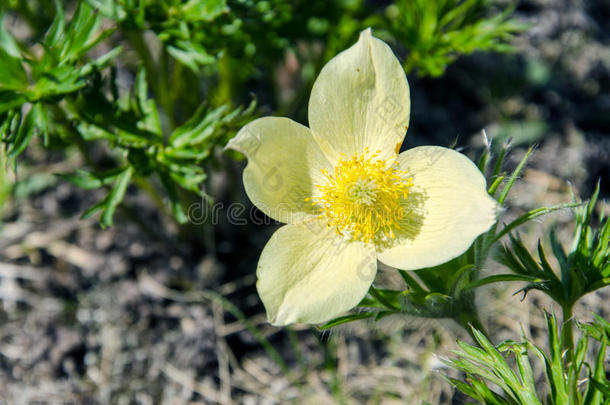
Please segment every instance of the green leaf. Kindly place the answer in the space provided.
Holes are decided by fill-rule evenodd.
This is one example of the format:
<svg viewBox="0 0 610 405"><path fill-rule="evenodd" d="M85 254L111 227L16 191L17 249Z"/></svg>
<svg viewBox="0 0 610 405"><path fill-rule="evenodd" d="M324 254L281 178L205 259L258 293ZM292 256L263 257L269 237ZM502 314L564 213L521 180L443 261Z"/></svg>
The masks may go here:
<svg viewBox="0 0 610 405"><path fill-rule="evenodd" d="M7 53L4 49L0 48L0 90L7 89L22 89L28 87L28 79L25 71L19 58L14 57Z"/></svg>
<svg viewBox="0 0 610 405"><path fill-rule="evenodd" d="M376 288L372 285L369 290L369 294L374 298L380 303L388 309L392 311L398 311L400 307L398 300L398 298L401 293L400 291L381 289Z"/></svg>
<svg viewBox="0 0 610 405"><path fill-rule="evenodd" d="M101 20L96 10L92 9L90 5L84 1L80 1L72 19L64 35L58 42L63 46L58 56L59 60L66 61L72 61L76 60L106 36L110 34L111 30L99 38L94 38L95 33L101 22Z"/></svg>
<svg viewBox="0 0 610 405"><path fill-rule="evenodd" d="M610 253L610 226L606 218L601 219L601 223L598 227L594 226L593 211L597 197L596 191L589 202L585 205L576 203L562 205L530 211L507 226L496 236L496 241L499 236L509 233L511 242L509 247L503 246L498 256L498 261L517 274L534 277L538 279L527 286L524 291L534 288L542 291L563 307L572 307L576 301L585 295L600 288L610 285ZM541 242L538 243L538 261L536 261L520 239L511 235L508 231L533 217L540 215L549 211L562 208L577 208L576 223L571 250L567 254L559 241L554 230L550 230L550 242L553 253L559 265L559 269L554 269L548 259ZM493 278L485 281L493 282Z"/></svg>
<svg viewBox="0 0 610 405"><path fill-rule="evenodd" d="M25 97L13 91L5 90L0 90L0 114L12 109L17 108L23 105L27 100Z"/></svg>
<svg viewBox="0 0 610 405"><path fill-rule="evenodd" d="M426 291L407 271L403 270L398 270L398 271L400 275L403 279L408 287L417 293L421 293L425 294L427 292Z"/></svg>
<svg viewBox="0 0 610 405"><path fill-rule="evenodd" d="M113 225L113 218L117 205L123 200L126 190L131 178L133 171L132 167L129 167L119 175L113 188L106 198L106 203L101 218L101 225L107 227Z"/></svg>
<svg viewBox="0 0 610 405"><path fill-rule="evenodd" d="M66 24L64 12L60 0L55 0L56 10L55 17L51 26L47 32L43 45L50 48L55 47L59 47L62 40L62 36L64 35L65 27Z"/></svg>
<svg viewBox="0 0 610 405"><path fill-rule="evenodd" d="M190 0L182 6L182 12L185 19L191 21L200 21L209 22L213 20L221 14L229 10L225 0Z"/></svg>
<svg viewBox="0 0 610 405"><path fill-rule="evenodd" d="M518 369L520 378L523 384L527 389L529 396L536 397L536 385L534 376L531 364L528 357L527 345L523 344L516 344L511 346L511 350L515 357L516 362ZM531 397L530 400L534 400Z"/></svg>
<svg viewBox="0 0 610 405"><path fill-rule="evenodd" d="M610 383L606 377L605 362L607 343L606 337L601 341L601 346L597 356L592 375L589 376L589 380L590 386L589 386L584 400L584 404L589 405L601 405L604 395L606 400L610 399Z"/></svg>
<svg viewBox="0 0 610 405"><path fill-rule="evenodd" d="M362 312L364 313L354 314L338 317L329 321L323 325L318 327L319 330L323 331L338 325L360 320L371 318L377 315L379 312Z"/></svg>
<svg viewBox="0 0 610 405"><path fill-rule="evenodd" d="M446 364L465 373L467 378L467 386L460 384L456 385L461 391L473 398L481 401L486 404L537 405L541 405L536 392L532 367L529 361L527 350L527 344L510 341L505 341L496 347L480 332L472 327L472 334L479 346L477 347L458 341L459 351L454 351L458 358L445 360ZM518 373L513 370L505 358L511 353L515 356ZM503 390L501 395L494 392L487 386L492 384L498 386Z"/></svg>
<svg viewBox="0 0 610 405"><path fill-rule="evenodd" d="M555 316L553 315L546 314L549 340L550 354L550 359L546 358L547 375L550 377L551 393L553 400L555 404L569 404L569 398L565 376L565 369L563 361L563 357L562 342L559 337L560 336Z"/></svg>
<svg viewBox="0 0 610 405"><path fill-rule="evenodd" d="M504 163L504 160L511 146L511 137L504 142L503 141L502 146L497 156L492 175L492 177L499 177Z"/></svg>
<svg viewBox="0 0 610 405"><path fill-rule="evenodd" d="M137 74L135 88L135 95L138 107L143 118L138 124L139 130L147 131L160 137L162 135L162 131L155 102L154 100L148 97L148 88L146 78L146 72L144 68L141 68Z"/></svg>
<svg viewBox="0 0 610 405"><path fill-rule="evenodd" d="M544 279L538 277L519 274L499 274L486 277L472 282L468 284L465 288L468 289L477 288L484 285L500 282L522 281L523 282L538 283L544 281Z"/></svg>
<svg viewBox="0 0 610 405"><path fill-rule="evenodd" d="M177 41L176 45L168 45L166 48L170 55L182 63L194 72L199 73L201 67L212 64L216 62L216 58L208 54L204 48L192 43L184 41Z"/></svg>
<svg viewBox="0 0 610 405"><path fill-rule="evenodd" d="M544 365L544 375L551 390L544 403L551 405L601 405L610 398L610 383L606 377L605 365L607 341L605 335L600 350L595 356L594 365L589 365L586 359L589 335L586 331L579 341L575 350L565 346L554 315L546 313L549 354L545 352L526 338L522 328L522 343L507 340L495 346L480 332L473 327L472 334L479 347L474 346L458 341L459 350L454 352L457 357L444 360L444 363L466 374L465 382L447 378L456 388L483 404L540 405L542 396L537 395L532 365L528 354L534 354ZM588 378L584 380L580 379L583 368L589 370ZM509 361L512 354L516 358L514 363ZM497 386L503 391L499 395Z"/></svg>
<svg viewBox="0 0 610 405"><path fill-rule="evenodd" d="M507 197L514 183L520 174L524 167L528 159L533 152L534 147L530 147L526 153L509 178L506 184L503 188L498 199L498 204L503 204Z"/></svg>
<svg viewBox="0 0 610 405"><path fill-rule="evenodd" d="M36 129L36 123L38 119L39 108L33 106L22 120L14 138L10 140L7 150L7 157L9 160L13 160L23 152L27 146Z"/></svg>
<svg viewBox="0 0 610 405"><path fill-rule="evenodd" d="M516 256L529 274L535 275L540 277L544 277L555 276L553 275L545 273L541 267L533 257L523 243L519 236L514 236L510 233L509 236L511 243L511 249L515 252Z"/></svg>
<svg viewBox="0 0 610 405"><path fill-rule="evenodd" d="M512 390L508 394L517 398L524 399L521 397L528 392L523 390L519 380L506 362L502 355L481 332L472 327L473 334L477 342L489 356L491 356L492 360L495 364L495 371L510 388ZM529 401L534 398L528 398ZM532 403L528 401L524 403Z"/></svg>
<svg viewBox="0 0 610 405"><path fill-rule="evenodd" d="M106 202L105 200L102 200L88 209L82 214L80 218L84 220L89 218L94 215L99 211L103 209L104 209Z"/></svg>
<svg viewBox="0 0 610 405"><path fill-rule="evenodd" d="M22 59L22 55L18 45L13 36L6 30L4 22L4 16L0 9L0 49L4 50L7 54L14 58L18 59Z"/></svg>
<svg viewBox="0 0 610 405"><path fill-rule="evenodd" d="M86 64L80 69L80 75L87 75L91 74L94 70L98 70L103 68L110 64L113 60L115 58L121 53L123 48L119 46L113 49L105 54Z"/></svg>
<svg viewBox="0 0 610 405"><path fill-rule="evenodd" d="M578 325L587 331L592 337L601 342L605 338L610 341L610 322L600 316L594 313L593 316L594 320L592 324L584 324Z"/></svg>
<svg viewBox="0 0 610 405"><path fill-rule="evenodd" d="M194 170L184 175L180 174L178 170L174 169L170 172L170 177L178 184L183 188L192 192L198 195L202 194L201 193L200 186L203 181L208 177L198 166L193 166Z"/></svg>
<svg viewBox="0 0 610 405"><path fill-rule="evenodd" d="M445 68L461 54L468 54L477 50L505 52L512 50L510 39L514 34L525 29L525 25L509 18L514 8L509 7L503 12L487 17L488 2L477 0L456 1L437 0L433 1L417 0L397 0L392 7L396 10L386 15L389 21L385 24L396 39L403 42L410 52L403 66L407 72L416 67L420 75L439 76L444 72Z"/></svg>
<svg viewBox="0 0 610 405"><path fill-rule="evenodd" d="M171 178L168 174L163 171L159 170L157 173L160 179L162 184L166 191L170 201L170 206L172 213L179 224L184 224L188 222L188 218L185 212L179 197L178 192Z"/></svg>
<svg viewBox="0 0 610 405"><path fill-rule="evenodd" d="M542 207L531 210L514 220L507 225L495 236L495 240L498 240L507 234L511 232L516 228L536 218L559 210L568 209L574 208L582 206L582 203L564 203L549 207Z"/></svg>
<svg viewBox="0 0 610 405"><path fill-rule="evenodd" d="M121 169L117 169L118 173L109 174L108 177L115 180L112 188L104 199L90 208L82 214L81 218L85 219L90 217L101 210L100 224L104 227L108 227L113 225L113 218L116 207L120 204L123 199L133 173L133 169L130 165ZM94 185L94 180L87 179L86 176L82 176L80 179L76 180L85 186Z"/></svg>
<svg viewBox="0 0 610 405"><path fill-rule="evenodd" d="M587 402L587 399L585 399L584 404L587 405L591 404L592 405L600 405L603 403L605 405L609 404L608 400L602 402L603 397L610 398L610 383L606 382L604 383L592 378L589 381L591 388L587 393L591 391L596 392L591 397L590 402ZM595 395L600 393L603 395Z"/></svg>
<svg viewBox="0 0 610 405"><path fill-rule="evenodd" d="M492 196L494 196L498 188L502 183L505 179L505 175L500 175L496 177L495 177L492 183L489 187L488 189L488 193Z"/></svg>
<svg viewBox="0 0 610 405"><path fill-rule="evenodd" d="M157 158L169 167L175 162L186 159L194 163L204 160L209 156L214 145L223 144L228 135L252 119L253 113L256 105L254 101L245 109L241 107L231 110L229 105L225 104L214 109L208 109L202 104L188 121L174 130L169 138L169 145L160 152Z"/></svg>
<svg viewBox="0 0 610 405"><path fill-rule="evenodd" d="M118 22L120 22L127 17L127 13L122 3L115 0L87 0L88 3L95 8L98 9L101 14Z"/></svg>
<svg viewBox="0 0 610 405"><path fill-rule="evenodd" d="M74 92L84 87L86 84L85 78L80 75L79 71L72 66L68 65L59 65L39 73L40 77L28 92L32 99L38 100L48 98L52 98Z"/></svg>
<svg viewBox="0 0 610 405"><path fill-rule="evenodd" d="M55 174L59 177L78 187L86 189L96 189L110 184L115 181L117 177L125 171L126 168L120 167L118 168L99 173L88 172L84 170L78 169L73 173L67 174Z"/></svg>

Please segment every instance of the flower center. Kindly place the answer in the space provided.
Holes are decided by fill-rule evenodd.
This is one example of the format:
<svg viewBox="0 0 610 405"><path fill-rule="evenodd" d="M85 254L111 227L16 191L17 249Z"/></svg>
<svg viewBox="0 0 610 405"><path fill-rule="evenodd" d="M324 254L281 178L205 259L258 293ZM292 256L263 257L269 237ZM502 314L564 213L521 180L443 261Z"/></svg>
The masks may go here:
<svg viewBox="0 0 610 405"><path fill-rule="evenodd" d="M319 209L320 217L329 219L328 225L334 227L339 235L347 234L357 240L369 242L385 238L395 238L395 231L400 228L399 222L405 215L402 203L408 194L409 188L413 186L412 178L406 176L406 172L398 169L397 163L388 166L387 161L378 158L379 151L372 154L366 148L362 154L357 153L350 158L341 159L335 167L332 173L325 169L321 170L326 178L326 183L315 186L322 192L321 196L310 199L313 205Z"/></svg>

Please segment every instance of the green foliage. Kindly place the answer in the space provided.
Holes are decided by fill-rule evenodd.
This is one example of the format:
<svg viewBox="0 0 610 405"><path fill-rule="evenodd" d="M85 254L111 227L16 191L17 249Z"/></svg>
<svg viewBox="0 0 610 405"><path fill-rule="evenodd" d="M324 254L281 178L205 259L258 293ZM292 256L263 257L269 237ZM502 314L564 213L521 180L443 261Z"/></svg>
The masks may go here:
<svg viewBox="0 0 610 405"><path fill-rule="evenodd" d="M97 32L101 21L100 16L90 7L83 3L78 6L71 21L67 23L61 6L58 1L56 16L44 39L41 44L43 51L41 55L34 55L31 51L20 46L2 24L0 28L3 48L0 52L2 56L0 63L0 85L3 102L0 106L0 112L6 112L19 103L15 100L23 100L32 104L54 101L58 98L74 92L86 86L86 77L97 69L104 68L120 51L120 47L93 60L87 58L86 53L112 33L112 29ZM30 77L25 73L24 64L28 65Z"/></svg>
<svg viewBox="0 0 610 405"><path fill-rule="evenodd" d="M410 53L404 63L405 70L409 71L416 68L421 75L440 76L448 65L460 55L469 54L475 51L490 51L505 52L513 50L509 42L513 35L524 30L526 26L510 18L512 7L491 17L486 17L486 12L489 8L489 0L398 0L387 12L389 20L389 29L394 37L405 45Z"/></svg>
<svg viewBox="0 0 610 405"><path fill-rule="evenodd" d="M142 30L151 29L159 36L167 50L172 56L197 73L201 67L217 62L215 57L209 54L201 36L197 38L198 32L203 34L201 28L208 26L222 14L229 11L225 0L215 0L165 1L161 2L148 0L144 1L108 0L86 0L93 6L99 9L101 13L117 22L122 27L128 30Z"/></svg>
<svg viewBox="0 0 610 405"><path fill-rule="evenodd" d="M456 388L480 404L499 405L601 405L610 402L610 382L605 374L604 365L608 340L605 335L601 340L601 345L595 358L587 359L587 351L592 333L588 330L595 330L599 324L589 325L589 329L583 328L584 332L571 356L566 355L566 346L554 315L547 314L548 342L549 352L545 351L523 336L521 342L507 340L495 346L479 331L473 328L473 334L479 347L459 341L460 350L455 352L456 358L445 360L446 364L466 374L466 382L457 379L447 378ZM548 393L538 391L534 379L532 357L537 358L543 365L547 384L550 389Z"/></svg>
<svg viewBox="0 0 610 405"><path fill-rule="evenodd" d="M254 102L247 108L230 109L228 105L212 108L202 105L189 120L173 129L167 137L163 133L155 100L149 98L145 70L141 69L137 77L133 93L125 100L115 100L108 98L99 90L100 86L91 89L86 94L70 103L72 115L81 123L77 128L79 135L86 140L104 139L110 141L116 150L120 150L124 160L121 167L108 171L91 173L79 171L72 175L63 175L64 179L80 187L89 188L98 188L114 182L114 186L106 198L82 215L86 218L99 210L104 210L100 221L103 226L112 226L112 214L116 205L124 195L123 185L134 175L143 178L156 174L168 198L173 215L180 224L188 220L179 193L180 188L196 194L201 194L200 185L207 177L201 163L211 156L214 146L227 143L229 134L233 133L249 119L254 111Z"/></svg>
<svg viewBox="0 0 610 405"><path fill-rule="evenodd" d="M557 239L555 232L551 232L550 241L553 253L559 266L558 270L554 269L549 262L541 241L538 242L537 259L530 253L518 236L510 235L510 245L503 247L498 256L498 260L514 273L491 276L480 280L472 287L499 281L516 280L529 282L523 289L525 294L532 289L539 290L548 295L563 307L570 309L579 298L591 292L610 284L610 221L602 216L599 217L599 226L595 227L594 211L599 193L599 184L588 203L577 210L572 248L567 253Z"/></svg>
<svg viewBox="0 0 610 405"><path fill-rule="evenodd" d="M61 178L88 189L105 188L106 196L83 214L89 216L99 212L102 226L111 226L114 213L132 184L144 189L165 212L165 198L175 219L182 224L187 221L184 203L193 198L189 193L201 194L214 149L224 145L240 126L257 116L252 102L249 107L235 107L251 102L248 84L254 81L273 88L273 73L288 50L301 53L302 79L298 93L309 90L316 71L324 62L355 41L360 31L371 26L389 39L404 43L410 52L405 68L417 67L421 74L438 75L449 61L473 50L506 50L505 40L519 27L508 18L509 10L490 18L483 16L492 9L484 2L435 0L426 7L420 2L399 1L388 6L357 0L324 1L320 0L137 0L84 0L45 2L26 0L4 2L0 7L0 80L0 133L10 165L16 169L16 160L38 135L46 148L78 148L88 166ZM14 36L6 25L6 13L26 27L27 36ZM91 150L101 144L105 147L110 161L90 158ZM297 111L297 105L280 106L288 110ZM440 68L439 55L445 60ZM424 19L427 25L417 28ZM316 48L322 42L326 49Z"/></svg>
<svg viewBox="0 0 610 405"><path fill-rule="evenodd" d="M283 55L283 51L294 46L298 40L315 38L327 33L333 21L354 7L348 3L363 3L359 1L299 1L276 0L265 1L245 0L171 0L167 1L151 0L134 1L124 0L86 0L92 5L99 8L100 12L112 19L125 31L136 31L151 30L156 36L170 55L196 73L208 68L212 71L218 69L217 62L226 54L240 63L238 75L245 77L259 66L272 67Z"/></svg>
<svg viewBox="0 0 610 405"><path fill-rule="evenodd" d="M11 191L13 187L12 181L5 170L0 170L0 219L3 213L3 209L8 201L10 197ZM6 163L6 159L4 155L4 151L0 148L0 167L5 167Z"/></svg>
<svg viewBox="0 0 610 405"><path fill-rule="evenodd" d="M71 19L67 20L60 2L56 2L56 14L40 45L43 51L36 55L12 36L4 25L0 25L0 128L10 165L15 167L16 159L27 147L34 135L42 135L46 146L76 145L94 170L77 169L74 174L60 176L81 188L107 188L107 196L85 212L83 218L101 211L100 222L102 226L111 226L116 208L123 199L129 185L156 174L160 185L168 197L172 213L178 222L183 223L187 221L179 190L180 188L200 195L200 187L206 176L202 163L211 156L215 145L225 145L227 138L254 115L254 102L247 108L232 108L229 103L214 107L201 103L182 124L163 129L162 120L167 110L160 113L155 99L150 97L146 70L141 68L135 78L131 92L120 94L116 67L112 64L121 53L122 47L115 47L95 59L88 58L89 52L116 31L116 27L101 30L102 15L87 2L78 2ZM113 151L115 168L100 170L88 157L89 143L104 140ZM212 14L216 11L201 8L199 2L188 2L185 13L192 13L206 10Z"/></svg>
<svg viewBox="0 0 610 405"><path fill-rule="evenodd" d="M71 22L67 23L59 2L57 2L57 14L41 45L43 50L41 55L37 55L20 45L6 29L4 19L0 20L0 103L0 128L3 140L7 146L7 157L13 165L16 157L23 152L34 134L43 134L46 145L48 144L49 121L47 103L56 103L64 97L85 87L88 76L96 70L104 67L119 53L120 47L93 60L87 58L85 54L103 39L112 33L112 30L96 32L101 20L95 11L83 3L78 6ZM25 64L28 68L26 74Z"/></svg>
<svg viewBox="0 0 610 405"><path fill-rule="evenodd" d="M594 319L593 323L588 324L584 323L577 325L592 337L600 342L606 339L606 341L610 341L610 322L609 322L598 315L593 313Z"/></svg>

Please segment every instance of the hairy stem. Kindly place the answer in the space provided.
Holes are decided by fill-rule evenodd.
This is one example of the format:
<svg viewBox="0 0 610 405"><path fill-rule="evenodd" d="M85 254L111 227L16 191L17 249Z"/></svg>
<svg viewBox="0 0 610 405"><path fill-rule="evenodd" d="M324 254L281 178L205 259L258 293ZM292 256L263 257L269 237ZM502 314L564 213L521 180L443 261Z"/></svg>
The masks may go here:
<svg viewBox="0 0 610 405"><path fill-rule="evenodd" d="M569 362L572 360L574 349L574 338L573 336L574 322L572 314L573 307L573 303L567 303L562 305L562 314L563 324L561 333L562 333L563 348L566 354L566 361Z"/></svg>
<svg viewBox="0 0 610 405"><path fill-rule="evenodd" d="M174 109L169 96L168 81L168 68L165 67L169 62L165 47L161 43L161 61L157 64L141 31L126 31L126 35L131 45L143 62L146 72L146 77L148 85L152 88L158 100L160 106L164 110L172 128L175 127L173 113Z"/></svg>
<svg viewBox="0 0 610 405"><path fill-rule="evenodd" d="M485 337L491 341L490 335L483 325L478 316L478 314L470 312L461 312L455 320L459 325L467 331L476 344L477 340L472 330L472 327L482 333Z"/></svg>

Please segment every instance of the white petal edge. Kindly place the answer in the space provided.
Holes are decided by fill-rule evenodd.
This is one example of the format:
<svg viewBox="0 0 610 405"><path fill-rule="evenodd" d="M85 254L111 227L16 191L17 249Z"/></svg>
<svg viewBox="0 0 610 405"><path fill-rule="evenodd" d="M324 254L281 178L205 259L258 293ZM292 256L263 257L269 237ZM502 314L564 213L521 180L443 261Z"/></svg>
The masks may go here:
<svg viewBox="0 0 610 405"><path fill-rule="evenodd" d="M365 147L369 147L370 152L381 151L380 157L384 159L395 158L408 128L410 112L410 99L408 82L403 68L387 44L371 35L371 29L361 32L358 42L329 61L321 71L313 86L308 108L309 124L314 136L331 162L335 162L340 159L342 153L348 156L363 152Z"/></svg>
<svg viewBox="0 0 610 405"><path fill-rule="evenodd" d="M342 240L333 229L327 229L322 221L312 221L308 223L284 226L275 232L261 254L257 270L257 290L266 309L268 319L271 324L278 326L299 323L318 324L329 320L356 306L366 294L376 274L377 265L374 247L360 242Z"/></svg>
<svg viewBox="0 0 610 405"><path fill-rule="evenodd" d="M304 199L316 194L315 184L320 184L325 180L320 170L331 166L313 138L309 129L287 118L273 117L263 117L244 126L226 147L243 153L248 159L248 164L243 173L243 181L246 192L253 204L269 217L284 223L299 223L317 214L311 204Z"/></svg>
<svg viewBox="0 0 610 405"><path fill-rule="evenodd" d="M396 245L378 253L379 260L385 264L404 270L413 270L440 265L458 256L467 250L478 236L489 229L497 221L498 203L487 193L485 178L473 162L464 155L451 149L433 146L415 147L402 153L397 157L400 168L412 176L414 185L412 191L414 200L422 200L419 207L411 207L411 216L420 218L404 218L412 221L412 228L407 237L399 237Z"/></svg>

